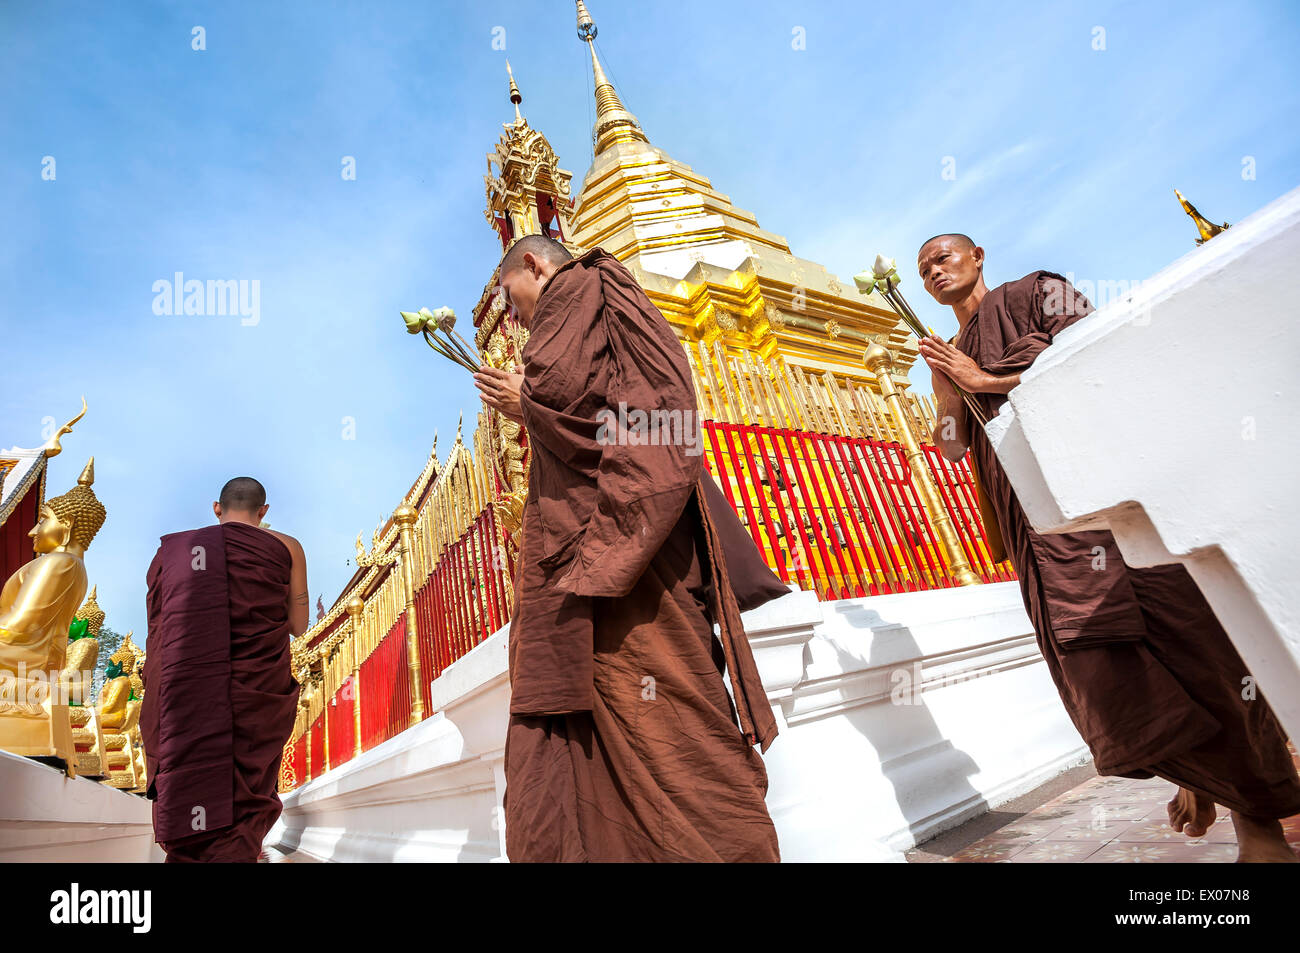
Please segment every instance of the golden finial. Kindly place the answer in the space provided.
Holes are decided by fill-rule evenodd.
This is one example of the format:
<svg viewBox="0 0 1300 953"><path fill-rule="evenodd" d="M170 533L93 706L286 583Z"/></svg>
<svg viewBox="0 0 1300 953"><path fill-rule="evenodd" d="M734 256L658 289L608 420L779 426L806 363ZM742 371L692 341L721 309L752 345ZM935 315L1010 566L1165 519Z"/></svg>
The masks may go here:
<svg viewBox="0 0 1300 953"><path fill-rule="evenodd" d="M74 615L74 619L84 619L87 623L87 631L92 638L97 636L105 619L106 615L97 602L97 585L92 588L88 597Z"/></svg>
<svg viewBox="0 0 1300 953"><path fill-rule="evenodd" d="M649 143L636 117L625 108L607 77L597 57L594 42L598 30L583 1L577 0L577 30L579 38L588 44L592 60L597 111L596 121L593 130L593 154L598 155L613 143L638 141Z"/></svg>
<svg viewBox="0 0 1300 953"><path fill-rule="evenodd" d="M462 442L463 409L462 409L458 418L458 422L456 440L457 445Z"/></svg>
<svg viewBox="0 0 1300 953"><path fill-rule="evenodd" d="M91 487L94 482L94 457L92 455L77 480L78 486Z"/></svg>
<svg viewBox="0 0 1300 953"><path fill-rule="evenodd" d="M508 59L506 61L506 67L509 78L510 94L510 100L515 108L516 124L522 124L523 120L519 107L522 97L513 75Z"/></svg>
<svg viewBox="0 0 1300 953"><path fill-rule="evenodd" d="M1221 225L1216 225L1204 218L1191 203L1187 201L1179 191L1175 189L1175 194L1184 210L1196 223L1200 237L1196 240L1196 244L1200 245L1219 234L1230 227L1226 222Z"/></svg>
<svg viewBox="0 0 1300 953"><path fill-rule="evenodd" d="M346 604L346 611L352 617L354 624L364 611L364 601L358 596L354 595Z"/></svg>
<svg viewBox="0 0 1300 953"><path fill-rule="evenodd" d="M83 404L81 412L65 424L47 443L43 449L45 457L49 458L58 455L62 449L60 441L61 436L71 432L73 426L83 418L87 411L87 405L83 394L82 398Z"/></svg>

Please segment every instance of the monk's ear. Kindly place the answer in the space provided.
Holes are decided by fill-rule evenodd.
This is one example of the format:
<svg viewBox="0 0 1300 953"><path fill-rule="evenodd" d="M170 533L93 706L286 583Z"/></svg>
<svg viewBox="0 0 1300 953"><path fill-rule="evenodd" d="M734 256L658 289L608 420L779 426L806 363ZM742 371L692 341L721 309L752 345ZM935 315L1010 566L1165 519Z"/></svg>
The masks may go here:
<svg viewBox="0 0 1300 953"><path fill-rule="evenodd" d="M982 267L984 261L985 253L983 248L979 246L974 246L972 252L972 256L978 266Z"/></svg>
<svg viewBox="0 0 1300 953"><path fill-rule="evenodd" d="M257 519L259 523L263 521L269 509L269 504L263 504L259 509L257 513Z"/></svg>
<svg viewBox="0 0 1300 953"><path fill-rule="evenodd" d="M219 521L222 516L222 509L221 505L218 501L214 501L212 505L214 514Z"/></svg>

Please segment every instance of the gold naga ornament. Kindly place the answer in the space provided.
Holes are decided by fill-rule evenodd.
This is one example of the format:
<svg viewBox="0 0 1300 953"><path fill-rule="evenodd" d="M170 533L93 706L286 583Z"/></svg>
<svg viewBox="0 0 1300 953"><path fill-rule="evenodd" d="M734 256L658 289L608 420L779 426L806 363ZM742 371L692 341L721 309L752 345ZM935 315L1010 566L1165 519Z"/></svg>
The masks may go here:
<svg viewBox="0 0 1300 953"><path fill-rule="evenodd" d="M1190 202L1185 199L1179 190L1175 189L1175 194L1185 212L1193 219L1197 227L1199 236L1195 242L1198 246L1226 230L1230 227L1226 222L1221 225L1216 225L1204 217Z"/></svg>
<svg viewBox="0 0 1300 953"><path fill-rule="evenodd" d="M38 523L30 532L37 557L13 573L0 592L0 749L29 757L52 760L75 776L75 752L66 698L58 697L68 646L69 627L88 587L83 555L106 519L106 509L93 493L94 461L92 456L71 491L46 501L40 509Z"/></svg>

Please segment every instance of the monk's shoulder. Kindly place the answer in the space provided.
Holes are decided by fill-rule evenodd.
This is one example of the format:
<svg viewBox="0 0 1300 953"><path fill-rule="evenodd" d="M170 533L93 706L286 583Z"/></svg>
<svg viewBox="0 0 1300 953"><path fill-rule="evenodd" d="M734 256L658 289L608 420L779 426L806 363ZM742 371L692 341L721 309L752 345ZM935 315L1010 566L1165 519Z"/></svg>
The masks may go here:
<svg viewBox="0 0 1300 953"><path fill-rule="evenodd" d="M993 288L985 297L991 306L999 306L1014 315L1028 315L1037 309L1052 281L1068 283L1064 276L1045 270L1035 270L1018 279L1006 282Z"/></svg>
<svg viewBox="0 0 1300 953"><path fill-rule="evenodd" d="M302 559L306 557L303 548L300 543L296 538L284 533L266 527L263 531L268 533L283 543L289 551L290 555L296 559Z"/></svg>

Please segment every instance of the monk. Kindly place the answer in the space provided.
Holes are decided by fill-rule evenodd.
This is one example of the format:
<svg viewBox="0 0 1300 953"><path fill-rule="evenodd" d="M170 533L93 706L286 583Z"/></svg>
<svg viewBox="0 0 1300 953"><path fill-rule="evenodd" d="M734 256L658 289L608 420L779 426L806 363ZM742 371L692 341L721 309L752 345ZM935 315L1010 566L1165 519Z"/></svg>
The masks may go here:
<svg viewBox="0 0 1300 953"><path fill-rule="evenodd" d="M263 839L283 810L277 792L282 752L294 725L299 690L290 669L290 639L308 628L308 603L305 558L301 545L292 536L259 527L268 510L263 485L248 476L229 480L213 507L219 525L165 535L147 573L148 651L143 674L146 689L141 714L155 836L170 862L257 862Z"/></svg>
<svg viewBox="0 0 1300 953"><path fill-rule="evenodd" d="M768 775L755 743L767 751L777 727L738 614L789 591L771 572L703 465L693 384L685 354L673 331L624 266L598 247L574 260L562 244L541 236L527 236L512 245L500 265L500 283L512 309L530 330L520 375L483 366L475 378L487 405L526 425L531 458L508 656L512 696L505 754L506 851L511 861L779 861L776 831L765 804Z"/></svg>
<svg viewBox="0 0 1300 953"><path fill-rule="evenodd" d="M931 369L940 416L933 440L950 460L961 460L967 449L990 502L1043 655L1072 720L1091 749L1098 774L1137 778L1159 776L1179 786L1167 809L1171 827L1192 837L1202 837L1216 818L1216 803L1229 808L1238 839L1239 862L1296 862L1278 819L1300 813L1300 785L1283 730L1265 699L1242 686L1254 681L1212 610L1183 565L1134 568L1125 564L1109 530L1040 535L1032 529L982 427L976 425L954 385L972 394L987 419L993 419L1022 374L1061 331L1094 310L1060 274L1038 271L988 291L983 278L984 250L963 234L944 234L926 241L917 257L923 285L938 302L952 307L961 329L951 344L931 335L920 342L920 353Z"/></svg>

